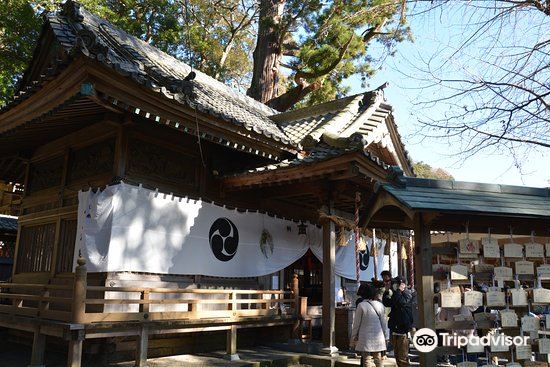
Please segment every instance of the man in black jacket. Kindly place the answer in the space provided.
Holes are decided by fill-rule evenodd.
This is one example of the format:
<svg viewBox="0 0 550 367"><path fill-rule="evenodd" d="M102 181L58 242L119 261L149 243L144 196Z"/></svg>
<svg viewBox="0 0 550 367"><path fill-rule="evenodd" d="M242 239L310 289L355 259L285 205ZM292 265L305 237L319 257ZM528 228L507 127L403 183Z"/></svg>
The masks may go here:
<svg viewBox="0 0 550 367"><path fill-rule="evenodd" d="M411 330L413 323L413 315L412 306L413 294L406 286L406 281L404 277L399 276L392 279L392 289L384 292L383 303L386 307L391 307L391 311L389 315L388 327L392 335L391 340L393 345L395 357L398 367L406 367L410 366L408 357L409 351L409 338L408 334Z"/></svg>

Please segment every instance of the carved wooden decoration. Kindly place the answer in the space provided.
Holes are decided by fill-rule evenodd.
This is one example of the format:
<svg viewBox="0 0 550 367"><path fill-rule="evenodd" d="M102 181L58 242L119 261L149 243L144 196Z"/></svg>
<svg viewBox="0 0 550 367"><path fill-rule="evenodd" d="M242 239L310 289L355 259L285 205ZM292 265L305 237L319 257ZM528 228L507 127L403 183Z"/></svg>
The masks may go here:
<svg viewBox="0 0 550 367"><path fill-rule="evenodd" d="M189 187L196 187L197 179L197 169L198 165L195 157L171 150L152 143L135 139L131 141L129 149L129 161L127 169L127 173L129 176L151 180L155 182L164 182L175 185Z"/></svg>
<svg viewBox="0 0 550 367"><path fill-rule="evenodd" d="M68 181L73 182L80 179L94 176L103 173L110 173L113 169L114 160L115 142L113 138L109 140L105 141L76 150L72 151L70 155L68 175Z"/></svg>
<svg viewBox="0 0 550 367"><path fill-rule="evenodd" d="M61 182L63 173L64 157L57 157L43 162L31 163L29 182L29 191L33 192L61 185Z"/></svg>

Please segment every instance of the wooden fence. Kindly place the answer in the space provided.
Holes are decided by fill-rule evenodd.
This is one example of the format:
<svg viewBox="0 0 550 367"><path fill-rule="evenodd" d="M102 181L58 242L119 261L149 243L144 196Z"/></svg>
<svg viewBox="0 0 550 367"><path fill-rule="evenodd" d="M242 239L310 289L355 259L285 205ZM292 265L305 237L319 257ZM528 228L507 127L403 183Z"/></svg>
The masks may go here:
<svg viewBox="0 0 550 367"><path fill-rule="evenodd" d="M87 286L87 273L84 259L79 259L74 278L70 278L70 284L38 284L0 283L0 313L73 323L84 324L103 322L182 320L196 320L214 318L237 320L249 317L261 317L296 313L297 292L274 290L199 289ZM170 311L165 310L166 307L170 307Z"/></svg>

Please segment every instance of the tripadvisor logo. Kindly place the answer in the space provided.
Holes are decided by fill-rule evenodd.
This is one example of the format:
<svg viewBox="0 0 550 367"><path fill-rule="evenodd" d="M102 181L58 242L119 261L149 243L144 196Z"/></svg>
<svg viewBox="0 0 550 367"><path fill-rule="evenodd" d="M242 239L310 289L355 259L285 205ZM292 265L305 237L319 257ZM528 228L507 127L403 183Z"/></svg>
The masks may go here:
<svg viewBox="0 0 550 367"><path fill-rule="evenodd" d="M442 346L446 347L448 346L460 348L468 345L485 347L497 345L510 347L511 346L525 346L529 344L529 336L516 336L514 337L500 333L491 332L486 335L481 337L475 335L469 336L459 335L455 333L440 333L439 335L442 340ZM438 345L438 337L434 330L427 328L422 328L415 333L412 341L414 346L419 352L428 353L436 349Z"/></svg>
<svg viewBox="0 0 550 367"><path fill-rule="evenodd" d="M434 330L427 328L422 328L417 331L414 335L413 340L413 344L416 349L420 352L427 353L433 351L437 347L438 341L436 332Z"/></svg>

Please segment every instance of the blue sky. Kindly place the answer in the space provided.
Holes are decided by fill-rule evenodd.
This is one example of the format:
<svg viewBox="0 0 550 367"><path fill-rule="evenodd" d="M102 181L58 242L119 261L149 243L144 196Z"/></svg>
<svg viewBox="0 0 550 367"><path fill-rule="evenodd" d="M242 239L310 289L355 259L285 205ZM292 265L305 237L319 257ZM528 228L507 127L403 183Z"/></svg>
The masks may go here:
<svg viewBox="0 0 550 367"><path fill-rule="evenodd" d="M459 142L430 139L420 139L418 134L419 126L417 119L420 114L427 111L419 111L414 102L418 99L426 99L432 91L419 90L419 82L412 77L418 73L417 68L422 68L425 60L435 55L443 60L450 54L440 50L462 43L471 30L463 25L465 19L472 15L470 10L455 8L450 11L436 11L416 16L410 16L409 20L415 42L399 44L394 57L389 57L380 63L381 69L369 82L367 89L374 88L387 81L391 84L385 91L386 98L393 107L397 123L411 157L416 161L422 161L436 167L440 167L448 171L458 180L543 187L550 187L550 151L532 149L525 153L517 154L516 158L502 149L479 153L467 159L459 156ZM504 30L505 41L515 37L520 44L533 42L532 37L541 36L540 29L534 30L530 23L533 18L520 15L514 24ZM358 78L349 81L353 94L364 90ZM480 40L469 52L482 53L484 38ZM443 107L436 107L429 110L430 115L444 114ZM550 30L544 30L542 36L548 38L550 34Z"/></svg>

